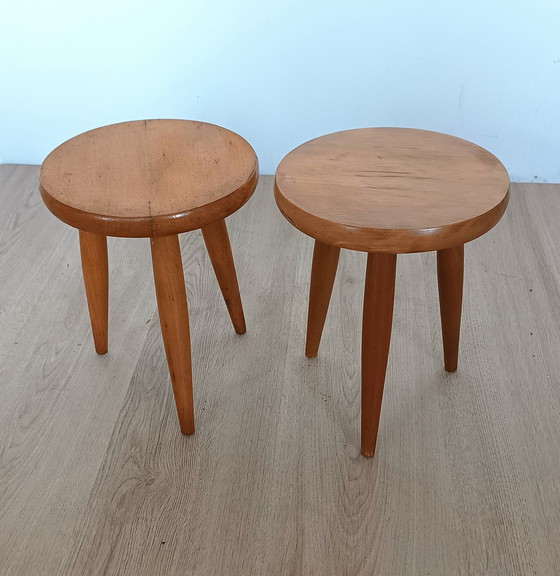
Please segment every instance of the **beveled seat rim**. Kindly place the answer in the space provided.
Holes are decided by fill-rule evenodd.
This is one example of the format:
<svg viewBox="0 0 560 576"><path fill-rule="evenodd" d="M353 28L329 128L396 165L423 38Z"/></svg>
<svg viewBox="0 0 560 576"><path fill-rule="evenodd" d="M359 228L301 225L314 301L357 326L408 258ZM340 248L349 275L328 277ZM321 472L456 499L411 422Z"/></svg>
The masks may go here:
<svg viewBox="0 0 560 576"><path fill-rule="evenodd" d="M328 134L306 142L288 153L280 163L276 172L275 185L275 196L279 209L295 227L312 237L331 245L362 251L400 253L438 250L470 241L490 230L502 217L509 199L509 178L503 164L490 152L466 140L437 132L403 128L361 128ZM340 180L344 190L350 190L367 179L357 179L349 167L344 173L353 146L360 158L350 157L352 167L362 160L362 141L370 139L376 142L383 137L398 139L425 140L436 148L448 143L455 148L452 153L461 160L463 155L478 171L472 185L479 185L478 196L472 206L462 209L462 197L453 197L458 208L455 212L460 215L446 220L447 212L434 219L438 225L429 225L431 214L417 218L420 226L399 225L400 213L390 204L392 220L386 227L380 217L384 208L382 204L374 218L369 218L368 212L352 214L352 197L338 195L332 202ZM400 172L388 173L378 177L375 170L369 170L367 184L383 182L382 177L393 176L391 182L399 184L416 176L410 172L398 181ZM459 188L468 189L468 175L459 171ZM485 199L484 194L488 185L484 180L485 173L490 175L491 197ZM390 202L406 211L406 198L397 197L397 202ZM345 205L338 213L334 208L341 205L341 199L350 206L345 215ZM433 180L440 189L437 193L442 196L444 188L435 175ZM376 186L369 186L368 194L375 200ZM374 148L379 159L384 160L382 148ZM376 226L368 226L363 223L376 218ZM424 152L420 147L411 146L408 150ZM327 190L322 201L323 184ZM393 149L386 146L389 156ZM417 166L408 162L407 168ZM348 151L343 147L349 142ZM423 178L422 185L430 178ZM484 209L479 212L477 206Z"/></svg>
<svg viewBox="0 0 560 576"><path fill-rule="evenodd" d="M248 142L236 133L217 125L189 120L153 119L117 123L93 129L73 137L60 145L49 154L42 165L39 181L39 190L48 209L61 220L76 228L109 236L140 237L160 236L185 232L226 217L241 207L250 197L256 187L258 176L258 162L255 152ZM111 212L110 206L104 214L96 210L83 209L89 205L82 196L76 202L72 202L72 184L65 183L65 194L57 194L57 182L53 174L63 174L65 169L78 171L75 166L65 167L64 152L74 145L82 161L88 150L88 138L92 139L98 150L102 144L104 133L116 137L134 136L142 125L146 126L148 135L141 143L139 150L150 149L149 137L154 137L159 149L166 151L166 141L160 142L160 129L165 134L170 131L179 135L170 145L174 153L169 170L172 179L181 181L181 186L174 188L172 202L180 209L159 213L150 205L149 198L157 200L161 197L155 188L149 193L145 212L140 202L137 208L131 211L132 215L126 215L126 208ZM193 132L200 136L198 142L203 142L205 133L209 134L208 155L199 161L195 153L189 156L190 164L201 165L198 184L199 196L195 196L195 201L189 200L189 172L181 173L181 162L183 149L190 151L188 135ZM221 173L213 170L213 157L217 166L225 159L233 158L235 171L229 172L223 167ZM216 175L219 188L214 189L210 186L203 188L206 182L204 174ZM104 190L94 182L91 186L92 192L111 190L111 182ZM120 194L134 194L134 190L116 186L114 190L120 190ZM212 157L214 138L221 146ZM97 177L97 169L94 164L88 175ZM185 195L185 209L181 209L181 194ZM150 175L150 167L142 167L143 173ZM164 167L157 175L168 177ZM103 159L107 165L113 160L112 156ZM202 199L201 204L196 205L196 199ZM138 157L133 155L134 162L139 162ZM49 169L49 177L44 175ZM91 202L92 208L97 203ZM228 187L231 180L231 191Z"/></svg>

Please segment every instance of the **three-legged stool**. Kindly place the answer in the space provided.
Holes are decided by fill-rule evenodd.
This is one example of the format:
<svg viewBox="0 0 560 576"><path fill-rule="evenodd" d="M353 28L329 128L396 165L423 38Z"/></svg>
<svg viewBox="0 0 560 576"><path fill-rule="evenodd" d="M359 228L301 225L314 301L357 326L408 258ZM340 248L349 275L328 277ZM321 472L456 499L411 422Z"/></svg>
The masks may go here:
<svg viewBox="0 0 560 576"><path fill-rule="evenodd" d="M40 193L49 210L62 221L78 229L84 282L96 352L107 353L108 329L108 275L107 236L150 238L156 295L164 345L170 373L181 431L185 434L194 433L194 420L188 311L178 234L200 228L235 330L239 334L245 333L245 322L225 220L248 200L257 185L258 165L254 151L247 142L235 133L214 125L182 120L146 120L110 125L84 133L60 145L43 162L40 177Z"/></svg>
<svg viewBox="0 0 560 576"><path fill-rule="evenodd" d="M370 128L339 132L311 140L292 151L282 160L276 172L275 197L281 212L295 227L315 239L311 279L305 354L310 358L317 355L331 294L341 248L368 252L365 287L362 333L361 453L368 457L374 456L390 342L397 253L436 251L445 369L454 372L457 367L463 284L464 244L486 233L501 219L508 202L509 178L503 165L489 152L471 143L448 135L420 130L388 128Z"/></svg>

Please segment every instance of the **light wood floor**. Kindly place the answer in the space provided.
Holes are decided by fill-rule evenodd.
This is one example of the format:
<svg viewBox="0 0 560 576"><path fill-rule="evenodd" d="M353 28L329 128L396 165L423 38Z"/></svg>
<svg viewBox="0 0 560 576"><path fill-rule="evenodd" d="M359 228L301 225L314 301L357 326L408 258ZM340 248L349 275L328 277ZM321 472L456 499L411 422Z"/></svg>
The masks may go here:
<svg viewBox="0 0 560 576"><path fill-rule="evenodd" d="M252 201L228 221L247 318L248 334L238 337L232 329L198 231L182 237L191 319L197 431L193 438L179 435L156 312L148 240L111 239L110 351L104 358L94 354L81 282L76 232L49 215L37 192L37 166L0 166L0 575L387 575L474 576L558 575L560 559L560 185L513 185L510 207L503 221L491 232L468 246L460 367L450 376L442 368L434 254L399 257L394 328L376 458L370 461L359 456L359 346L365 254L343 252L319 358L311 361L302 356L312 242L282 219L272 200L272 179L264 176Z"/></svg>

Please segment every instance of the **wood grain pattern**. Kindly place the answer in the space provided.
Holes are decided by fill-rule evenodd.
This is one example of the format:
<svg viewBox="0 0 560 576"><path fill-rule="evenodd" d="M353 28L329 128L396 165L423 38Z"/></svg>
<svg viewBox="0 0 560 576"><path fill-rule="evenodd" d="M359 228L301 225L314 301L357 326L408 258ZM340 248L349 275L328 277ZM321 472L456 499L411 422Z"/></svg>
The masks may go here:
<svg viewBox="0 0 560 576"><path fill-rule="evenodd" d="M498 159L484 149L464 140L440 133L402 128L365 128L329 134L305 143L289 153L278 166L275 182L275 195L278 206L288 220L301 231L325 243L341 247L369 252L409 253L444 249L473 240L493 227L502 217L508 202L509 179L505 169Z"/></svg>
<svg viewBox="0 0 560 576"><path fill-rule="evenodd" d="M0 367L0 572L1 576L117 574L121 576L305 575L556 576L560 559L560 419L560 255L560 185L512 184L510 208L501 223L482 239L467 245L460 370L448 374L441 365L441 336L435 254L399 255L391 347L375 459L360 457L360 339L366 254L342 250L318 359L303 357L312 242L281 217L272 200L273 178L263 177L251 203L227 220L250 332L240 339L231 330L201 233L185 234L180 238L189 304L196 412L201 415L195 436L179 435L156 307L148 242L108 238L111 278L111 349L104 357L94 353L82 287L77 233L49 215L37 193L38 167L0 165Z"/></svg>
<svg viewBox="0 0 560 576"><path fill-rule="evenodd" d="M142 237L172 235L199 228L209 222L227 217L238 209L248 200L255 188L258 176L258 162L252 147L237 134L215 125L184 120L144 120L109 125L83 133L61 144L44 160L40 176L40 190L45 204L58 218L74 227L107 236Z"/></svg>
<svg viewBox="0 0 560 576"><path fill-rule="evenodd" d="M80 230L79 236L82 271L95 348L98 354L106 354L108 349L108 314L109 280L107 245L107 237Z"/></svg>

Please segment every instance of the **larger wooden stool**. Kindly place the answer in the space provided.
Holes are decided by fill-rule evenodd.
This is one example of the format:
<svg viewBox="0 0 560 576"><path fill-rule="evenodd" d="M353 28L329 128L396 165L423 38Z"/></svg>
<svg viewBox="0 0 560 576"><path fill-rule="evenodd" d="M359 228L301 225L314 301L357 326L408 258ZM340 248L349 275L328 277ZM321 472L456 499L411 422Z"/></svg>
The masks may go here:
<svg viewBox="0 0 560 576"><path fill-rule="evenodd" d="M147 120L110 125L84 133L60 145L43 162L40 177L40 191L45 204L56 217L79 230L82 269L95 347L99 354L107 353L108 331L108 275L107 236L150 238L156 295L163 339L181 431L185 434L194 433L194 420L188 311L178 234L200 228L235 330L239 334L245 333L245 322L227 230L224 219L237 210L248 200L257 185L258 165L254 151L246 141L235 133L214 125L182 120Z"/></svg>
<svg viewBox="0 0 560 576"><path fill-rule="evenodd" d="M371 457L375 451L391 334L397 253L436 251L445 369L452 372L457 369L463 283L464 244L484 234L500 220L508 204L509 180L505 167L491 153L469 142L439 133L410 129L370 128L339 132L311 140L292 151L282 160L276 172L275 197L281 212L295 227L315 239L311 278L305 355L311 358L317 355L331 294L341 248L368 252L363 313L362 345L361 452L364 456Z"/></svg>

